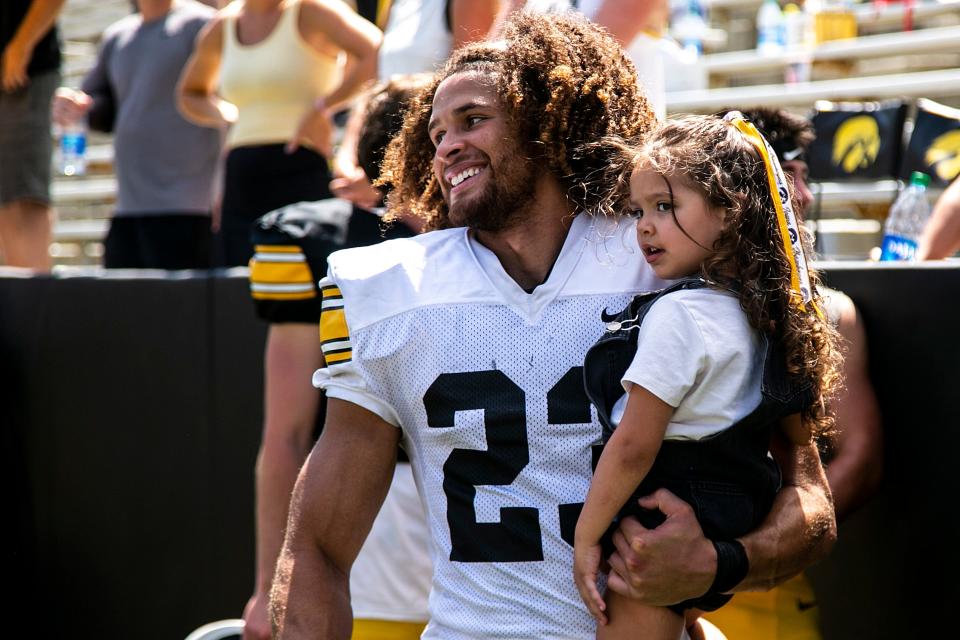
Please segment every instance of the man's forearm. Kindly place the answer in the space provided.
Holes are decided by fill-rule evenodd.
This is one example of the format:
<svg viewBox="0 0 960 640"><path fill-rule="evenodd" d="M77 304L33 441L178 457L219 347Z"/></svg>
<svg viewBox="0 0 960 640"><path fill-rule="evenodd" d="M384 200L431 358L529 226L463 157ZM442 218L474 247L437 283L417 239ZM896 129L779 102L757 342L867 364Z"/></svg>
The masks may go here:
<svg viewBox="0 0 960 640"><path fill-rule="evenodd" d="M776 497L773 507L761 527L740 539L747 553L750 564L749 575L737 586L736 591L761 590L769 589L797 574L811 564L821 559L828 553L836 539L836 524L831 493L815 446L811 444L790 449L782 456L778 456L784 476L784 485Z"/></svg>
<svg viewBox="0 0 960 640"><path fill-rule="evenodd" d="M278 559L270 599L270 613L274 639L280 640L294 640L302 638L322 638L332 640L347 640L352 634L352 617L349 592L349 575L341 571L321 553L316 549L299 549L294 545L286 544Z"/></svg>
<svg viewBox="0 0 960 640"><path fill-rule="evenodd" d="M349 573L391 484L400 431L371 412L343 400L329 399L323 434L300 471L290 505L286 536L278 561L271 594L270 610L275 638L290 639L303 638L346 639L350 636L352 621L349 599Z"/></svg>

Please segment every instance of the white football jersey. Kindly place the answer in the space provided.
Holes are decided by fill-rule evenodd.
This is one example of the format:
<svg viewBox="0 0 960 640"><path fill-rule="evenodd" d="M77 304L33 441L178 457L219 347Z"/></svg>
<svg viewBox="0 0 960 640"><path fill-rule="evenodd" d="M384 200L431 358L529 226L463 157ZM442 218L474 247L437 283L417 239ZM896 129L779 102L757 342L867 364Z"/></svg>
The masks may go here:
<svg viewBox="0 0 960 640"><path fill-rule="evenodd" d="M602 333L601 311L620 311L635 294L663 287L639 252L633 224L577 215L547 281L528 294L503 270L497 258L461 227L332 254L323 291L322 340L328 367L317 372L313 381L331 397L357 403L403 429L403 443L411 459L433 539L434 580L430 601L431 620L423 637L453 640L481 638L594 638L595 626L576 590L572 575L572 542L576 520L590 482L592 456L602 431L583 389L582 366L585 353Z"/></svg>

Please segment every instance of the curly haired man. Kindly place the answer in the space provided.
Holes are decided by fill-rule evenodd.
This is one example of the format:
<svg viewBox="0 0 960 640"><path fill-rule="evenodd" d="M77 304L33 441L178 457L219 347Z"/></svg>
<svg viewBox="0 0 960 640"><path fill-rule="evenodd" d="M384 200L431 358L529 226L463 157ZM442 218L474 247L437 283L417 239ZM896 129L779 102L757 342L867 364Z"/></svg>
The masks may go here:
<svg viewBox="0 0 960 640"><path fill-rule="evenodd" d="M602 214L608 158L604 145L589 145L607 135L639 136L654 120L624 53L608 35L580 18L519 14L506 24L504 42L472 45L457 52L409 110L401 134L389 147L381 178L392 186L391 210L423 216L432 233L332 255L322 289L321 343L327 365L313 376L329 399L325 432L299 475L270 605L277 638L347 638L350 634L348 573L386 491L399 442L409 455L431 529L434 573L426 638L594 638L596 628L572 582L572 535L590 481L592 457L601 432L582 387L582 361L587 349L602 331L601 311L622 308L634 294L663 286L641 259L632 225ZM664 524L651 531L628 519L615 534L609 588L654 604L673 603L708 592L724 567L686 504L662 489L645 500L668 516ZM741 541L751 568L740 588L762 587L786 578L826 551L835 533L829 496L815 450L783 450L785 481L769 521Z"/></svg>

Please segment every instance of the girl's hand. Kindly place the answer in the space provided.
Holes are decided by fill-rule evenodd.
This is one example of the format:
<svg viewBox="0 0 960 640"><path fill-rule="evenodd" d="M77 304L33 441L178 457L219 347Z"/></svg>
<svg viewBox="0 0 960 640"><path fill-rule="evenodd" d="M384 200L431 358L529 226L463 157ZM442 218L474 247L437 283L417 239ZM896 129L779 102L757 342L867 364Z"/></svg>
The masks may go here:
<svg viewBox="0 0 960 640"><path fill-rule="evenodd" d="M605 625L608 621L604 612L606 607L605 603L597 587L598 570L602 559L602 550L599 543L591 544L582 544L577 542L574 549L574 576L577 588L590 613L600 625Z"/></svg>

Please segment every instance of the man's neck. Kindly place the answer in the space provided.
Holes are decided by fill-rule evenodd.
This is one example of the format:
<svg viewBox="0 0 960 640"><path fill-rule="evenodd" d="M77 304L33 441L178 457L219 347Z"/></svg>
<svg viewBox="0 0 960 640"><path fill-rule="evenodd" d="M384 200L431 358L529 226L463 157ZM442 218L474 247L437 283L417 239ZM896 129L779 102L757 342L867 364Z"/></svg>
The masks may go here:
<svg viewBox="0 0 960 640"><path fill-rule="evenodd" d="M162 18L168 14L172 9L174 4L174 0L139 0L138 7L144 22L151 22Z"/></svg>
<svg viewBox="0 0 960 640"><path fill-rule="evenodd" d="M531 291L546 280L565 242L572 218L573 207L564 195L560 185L551 180L542 180L538 185L535 197L519 216L520 222L507 229L495 232L475 231L475 238L496 255L507 274L517 282L520 287L527 291Z"/></svg>

